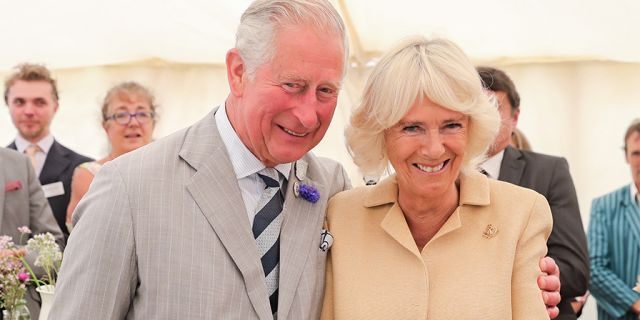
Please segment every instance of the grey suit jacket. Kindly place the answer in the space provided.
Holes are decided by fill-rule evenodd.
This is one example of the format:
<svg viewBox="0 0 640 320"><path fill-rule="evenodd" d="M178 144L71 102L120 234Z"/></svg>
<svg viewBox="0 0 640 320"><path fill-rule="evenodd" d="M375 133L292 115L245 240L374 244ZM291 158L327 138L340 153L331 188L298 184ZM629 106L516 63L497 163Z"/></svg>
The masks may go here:
<svg viewBox="0 0 640 320"><path fill-rule="evenodd" d="M23 226L29 227L34 235L49 232L54 236L59 244L63 245L63 234L58 226L29 160L26 156L9 149L0 147L0 183L2 183L3 191L0 195L0 235L6 235L11 236L16 244L26 244L27 237L20 243L21 236L17 228ZM27 292L26 299L33 318L37 318L39 310L39 296L34 290ZM30 255L27 259L31 266L34 267L35 257ZM8 185L19 186L6 191Z"/></svg>
<svg viewBox="0 0 640 320"><path fill-rule="evenodd" d="M586 237L582 223L575 189L566 159L537 153L519 150L511 147L506 147L501 166L499 180L509 182L527 188L532 189L545 196L550 205L554 221L552 232L547 242L548 253L557 263L560 269L561 289L562 302L558 305L560 309L560 315L557 319L567 320L576 318L570 305L571 298L582 295L586 292L589 278L589 264Z"/></svg>
<svg viewBox="0 0 640 320"><path fill-rule="evenodd" d="M76 210L77 223L70 237L60 275L50 319L272 319L266 285L258 252L233 168L216 126L213 111L202 120L190 127L110 162L102 168ZM286 192L281 237L279 301L278 319L318 319L322 301L326 252L319 250L327 200L334 194L350 187L346 174L340 164L308 154L294 164ZM303 175L303 183L316 186L322 199L315 204L294 196L292 181Z"/></svg>

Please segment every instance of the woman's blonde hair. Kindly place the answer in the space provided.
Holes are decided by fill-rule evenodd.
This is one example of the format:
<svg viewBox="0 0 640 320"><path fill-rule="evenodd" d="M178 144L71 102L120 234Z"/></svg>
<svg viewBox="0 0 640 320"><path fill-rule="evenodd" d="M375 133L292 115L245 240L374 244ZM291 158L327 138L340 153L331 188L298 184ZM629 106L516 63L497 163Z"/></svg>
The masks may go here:
<svg viewBox="0 0 640 320"><path fill-rule="evenodd" d="M428 39L419 35L400 42L394 49L385 54L373 70L366 83L361 102L354 110L345 132L348 149L355 163L365 175L381 175L388 167L388 157L385 151L384 130L393 126L400 121L416 101L420 103L425 98L448 109L469 115L468 140L462 167L462 171L475 170L478 164L486 158L485 153L492 143L499 129L500 119L497 109L490 101L489 95L483 88L480 78L473 65L459 47L452 42L444 39Z"/></svg>

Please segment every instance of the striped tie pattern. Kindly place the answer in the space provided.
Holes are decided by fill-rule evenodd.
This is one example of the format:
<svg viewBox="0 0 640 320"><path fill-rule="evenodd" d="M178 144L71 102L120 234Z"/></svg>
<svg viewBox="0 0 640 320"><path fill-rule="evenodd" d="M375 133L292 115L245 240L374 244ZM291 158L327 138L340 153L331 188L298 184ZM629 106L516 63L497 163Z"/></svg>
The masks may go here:
<svg viewBox="0 0 640 320"><path fill-rule="evenodd" d="M261 261L265 276L271 308L274 315L274 320L277 312L278 302L279 260L279 238L282 221L282 217L281 213L284 201L284 197L280 187L278 172L272 168L265 168L257 174L264 182L266 186L258 202L252 228L254 238L256 239L258 250L261 256Z"/></svg>

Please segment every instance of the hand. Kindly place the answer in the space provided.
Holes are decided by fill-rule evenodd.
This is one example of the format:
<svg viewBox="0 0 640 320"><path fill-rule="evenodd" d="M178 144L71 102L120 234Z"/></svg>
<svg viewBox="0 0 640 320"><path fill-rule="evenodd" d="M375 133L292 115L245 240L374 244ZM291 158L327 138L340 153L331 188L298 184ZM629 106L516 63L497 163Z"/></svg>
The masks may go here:
<svg viewBox="0 0 640 320"><path fill-rule="evenodd" d="M542 291L542 296L550 318L553 319L559 315L559 310L556 305L561 301L560 290L560 271L557 265L553 259L549 257L545 257L540 260L539 264L541 271L545 274L538 277L537 282L539 287Z"/></svg>
<svg viewBox="0 0 640 320"><path fill-rule="evenodd" d="M638 300L630 307L631 311L635 314L640 314L640 300Z"/></svg>
<svg viewBox="0 0 640 320"><path fill-rule="evenodd" d="M575 313L577 314L583 307L589 295L589 291L587 291L583 296L575 297L573 301L571 301L571 305L574 312Z"/></svg>

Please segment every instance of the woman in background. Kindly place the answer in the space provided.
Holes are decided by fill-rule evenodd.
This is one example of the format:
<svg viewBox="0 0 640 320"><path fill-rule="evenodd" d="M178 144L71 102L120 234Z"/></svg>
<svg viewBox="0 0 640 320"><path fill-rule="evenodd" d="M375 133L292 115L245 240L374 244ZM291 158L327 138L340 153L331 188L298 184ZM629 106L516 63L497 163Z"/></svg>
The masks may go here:
<svg viewBox="0 0 640 320"><path fill-rule="evenodd" d="M103 101L102 108L102 125L107 135L111 149L107 156L97 161L83 163L76 168L72 179L70 204L67 209L67 225L72 226L72 216L74 209L87 191L95 175L105 163L121 155L145 145L151 142L155 121L155 98L147 88L135 82L125 82L115 86L109 90Z"/></svg>

